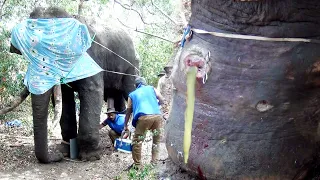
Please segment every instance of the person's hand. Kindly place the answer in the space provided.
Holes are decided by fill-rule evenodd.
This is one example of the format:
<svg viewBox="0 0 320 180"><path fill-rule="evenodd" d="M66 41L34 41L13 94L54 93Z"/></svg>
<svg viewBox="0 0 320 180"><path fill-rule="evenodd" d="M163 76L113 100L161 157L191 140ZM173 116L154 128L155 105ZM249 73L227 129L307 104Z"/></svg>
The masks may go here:
<svg viewBox="0 0 320 180"><path fill-rule="evenodd" d="M169 113L167 112L163 114L163 119L167 120L169 116Z"/></svg>
<svg viewBox="0 0 320 180"><path fill-rule="evenodd" d="M128 131L127 133L126 131L123 136L123 139L127 139L129 135Z"/></svg>
<svg viewBox="0 0 320 180"><path fill-rule="evenodd" d="M124 126L124 131L129 131L129 129L127 125Z"/></svg>

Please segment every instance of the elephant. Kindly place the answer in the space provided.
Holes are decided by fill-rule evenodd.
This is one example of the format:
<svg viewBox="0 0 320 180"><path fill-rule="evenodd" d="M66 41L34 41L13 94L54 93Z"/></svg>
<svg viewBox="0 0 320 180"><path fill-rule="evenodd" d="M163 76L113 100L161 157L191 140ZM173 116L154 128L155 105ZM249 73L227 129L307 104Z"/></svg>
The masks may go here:
<svg viewBox="0 0 320 180"><path fill-rule="evenodd" d="M125 110L125 102L128 98L128 94L135 89L134 80L139 70L139 61L136 57L136 54L132 40L125 31L110 26L112 25L105 26L101 29L96 28L87 23L82 17L69 15L63 8L53 7L46 8L36 7L30 14L29 19L46 19L75 18L82 23L86 25L90 34L94 41L89 49L86 51L90 56L103 70L97 74L65 84L61 84L62 102L62 113L60 121L61 132L63 141L68 142L70 139L77 138L77 142L79 151L79 158L82 160L96 160L100 159L99 134L99 128L100 118L103 102L110 98L114 99L114 108L120 112ZM63 144L59 147L60 151L48 153L47 136L47 127L48 105L54 88L52 88L42 94L31 94L34 130L34 144L36 158L42 163L47 163L59 161L63 160L63 154L69 151L68 146ZM74 92L78 92L80 103L79 128L77 128L75 101ZM21 54L20 50L11 43L10 52Z"/></svg>
<svg viewBox="0 0 320 180"><path fill-rule="evenodd" d="M169 156L174 162L189 172L199 176L203 179L310 179L319 173L320 107L320 86L319 82L320 48L320 18L318 14L320 10L320 1L316 0L305 1L291 0L250 1L218 0L192 0L191 5L191 17L179 50L175 57L172 78L174 88L172 105L166 129L166 145ZM186 75L192 66L198 69L196 76L194 112L192 128L191 144L187 163L184 162L183 144L184 128L184 115L186 107Z"/></svg>

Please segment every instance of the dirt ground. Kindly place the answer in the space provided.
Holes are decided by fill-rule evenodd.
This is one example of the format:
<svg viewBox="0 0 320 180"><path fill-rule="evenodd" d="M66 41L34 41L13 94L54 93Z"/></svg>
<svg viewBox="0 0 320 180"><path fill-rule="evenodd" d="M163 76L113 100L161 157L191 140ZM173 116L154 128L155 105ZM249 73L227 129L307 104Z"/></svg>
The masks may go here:
<svg viewBox="0 0 320 180"><path fill-rule="evenodd" d="M108 126L100 131L102 148L103 148L101 160L90 162L84 162L65 159L61 162L48 164L40 164L35 157L33 145L33 136L26 136L26 130L24 126L17 128L7 128L4 124L0 124L0 179L4 180L9 179L81 179L83 180L92 179L160 179L164 180L171 179L197 179L189 175L178 167L173 164L168 157L164 142L161 143L160 158L159 164L154 168L148 166L151 156L151 141L143 143L143 162L148 168L137 172L135 171L125 171L133 162L130 154L117 151L113 152L111 149L111 142L107 134ZM50 137L49 144L50 149L54 148L60 141L61 138L58 131L52 134Z"/></svg>

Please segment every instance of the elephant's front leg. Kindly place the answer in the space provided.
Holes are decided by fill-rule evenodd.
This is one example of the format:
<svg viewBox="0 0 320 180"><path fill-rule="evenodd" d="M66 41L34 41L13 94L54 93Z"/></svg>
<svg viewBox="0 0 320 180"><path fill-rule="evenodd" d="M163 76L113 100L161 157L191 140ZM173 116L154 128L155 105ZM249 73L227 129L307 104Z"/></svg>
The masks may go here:
<svg viewBox="0 0 320 180"><path fill-rule="evenodd" d="M79 157L83 160L96 160L100 159L99 142L100 137L99 136L99 129L100 117L103 99L103 81L101 73L97 74L97 75L77 81L77 85L79 94L80 102L80 113L79 122L78 141L80 152Z"/></svg>
<svg viewBox="0 0 320 180"><path fill-rule="evenodd" d="M42 163L48 163L52 162L61 161L63 157L61 153L48 153L48 148L47 127L48 107L50 99L50 95L52 94L52 89L51 89L49 90L43 94L39 95L32 94L31 96L32 102L33 118L34 134L34 140L35 154L38 160Z"/></svg>

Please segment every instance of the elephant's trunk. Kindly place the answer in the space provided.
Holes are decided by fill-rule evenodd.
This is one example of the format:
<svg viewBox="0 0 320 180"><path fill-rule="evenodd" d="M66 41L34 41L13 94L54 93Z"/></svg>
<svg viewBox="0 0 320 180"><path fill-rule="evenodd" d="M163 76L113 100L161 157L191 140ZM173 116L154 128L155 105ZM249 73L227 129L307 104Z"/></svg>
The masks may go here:
<svg viewBox="0 0 320 180"><path fill-rule="evenodd" d="M48 153L48 146L47 127L48 107L52 90L50 90L45 93L41 95L36 95L32 94L32 104L33 114L34 134L34 138L35 154L37 159L42 163L48 163L53 162L60 161L63 159L63 155L60 153Z"/></svg>
<svg viewBox="0 0 320 180"><path fill-rule="evenodd" d="M30 93L26 87L25 87L20 94L20 96L16 98L13 102L8 105L4 106L4 108L2 109L0 109L0 115L6 114L6 113L10 112L20 105L27 97Z"/></svg>

